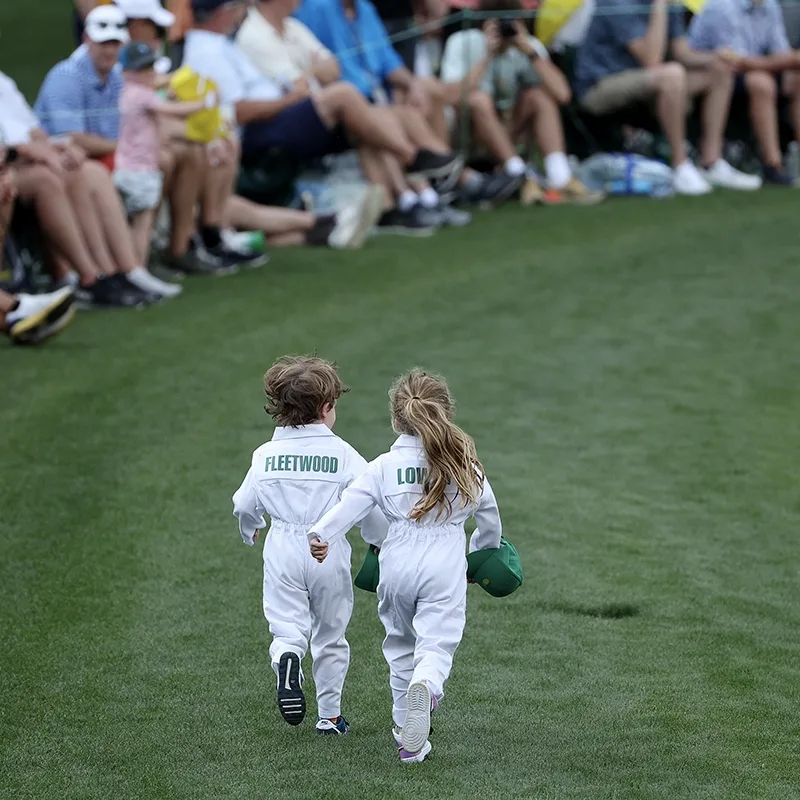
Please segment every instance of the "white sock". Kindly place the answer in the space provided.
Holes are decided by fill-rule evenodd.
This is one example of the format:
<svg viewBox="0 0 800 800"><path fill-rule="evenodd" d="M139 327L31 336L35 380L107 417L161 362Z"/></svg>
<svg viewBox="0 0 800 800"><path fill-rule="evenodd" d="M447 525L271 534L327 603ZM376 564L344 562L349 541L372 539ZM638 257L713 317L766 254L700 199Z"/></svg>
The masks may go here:
<svg viewBox="0 0 800 800"><path fill-rule="evenodd" d="M506 174L512 177L518 177L524 174L526 170L526 165L522 158L516 155L507 160L504 165L504 170Z"/></svg>
<svg viewBox="0 0 800 800"><path fill-rule="evenodd" d="M430 187L425 187L419 194L419 200L422 206L427 209L432 209L437 208L440 203L440 198L436 191Z"/></svg>
<svg viewBox="0 0 800 800"><path fill-rule="evenodd" d="M544 164L548 185L552 188L558 190L563 189L569 182L572 176L567 156L561 152L552 153L544 158Z"/></svg>
<svg viewBox="0 0 800 800"><path fill-rule="evenodd" d="M397 207L402 213L406 213L419 203L420 199L416 193L410 190L404 190L397 199Z"/></svg>

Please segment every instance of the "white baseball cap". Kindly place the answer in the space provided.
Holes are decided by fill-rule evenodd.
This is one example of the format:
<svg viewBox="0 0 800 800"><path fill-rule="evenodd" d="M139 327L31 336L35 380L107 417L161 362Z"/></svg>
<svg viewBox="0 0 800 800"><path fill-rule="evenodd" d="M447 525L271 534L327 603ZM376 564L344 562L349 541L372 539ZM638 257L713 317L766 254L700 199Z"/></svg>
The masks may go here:
<svg viewBox="0 0 800 800"><path fill-rule="evenodd" d="M101 43L114 41L126 44L129 40L127 28L127 20L125 14L114 5L104 5L96 7L90 11L85 20L84 29L87 36L92 42Z"/></svg>
<svg viewBox="0 0 800 800"><path fill-rule="evenodd" d="M151 21L158 26L164 28L169 28L175 23L176 19L175 15L163 7L158 0L115 0L115 4L125 15L129 19L143 19Z"/></svg>

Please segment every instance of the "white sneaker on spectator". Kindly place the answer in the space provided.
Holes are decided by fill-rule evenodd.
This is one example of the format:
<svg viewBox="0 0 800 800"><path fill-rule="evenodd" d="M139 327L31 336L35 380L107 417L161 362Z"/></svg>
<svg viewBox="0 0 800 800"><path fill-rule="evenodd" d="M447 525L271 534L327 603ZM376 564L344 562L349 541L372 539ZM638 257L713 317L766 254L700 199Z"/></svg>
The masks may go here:
<svg viewBox="0 0 800 800"><path fill-rule="evenodd" d="M335 226L328 239L329 247L336 249L358 249L363 246L369 233L383 213L384 191L381 186L370 185L363 192L359 202L344 208L336 214Z"/></svg>
<svg viewBox="0 0 800 800"><path fill-rule="evenodd" d="M673 188L677 194L696 196L708 194L713 191L712 187L691 161L687 160L674 169Z"/></svg>
<svg viewBox="0 0 800 800"><path fill-rule="evenodd" d="M66 326L73 318L75 310L74 306L75 292L71 287L64 287L48 294L32 295L22 293L15 295L18 307L6 314L7 333L15 344L36 344L54 335Z"/></svg>
<svg viewBox="0 0 800 800"><path fill-rule="evenodd" d="M736 169L724 159L720 158L708 169L703 171L703 175L712 186L728 189L743 191L754 191L760 189L762 185L762 180L760 176L745 173Z"/></svg>
<svg viewBox="0 0 800 800"><path fill-rule="evenodd" d="M264 234L256 231L238 231L230 229L220 229L220 235L224 246L228 250L244 256L252 255L256 255L264 252Z"/></svg>
<svg viewBox="0 0 800 800"><path fill-rule="evenodd" d="M183 286L176 284L167 282L160 279L153 275L143 267L137 267L126 275L127 279L140 290L166 298L174 297L178 295L183 291Z"/></svg>

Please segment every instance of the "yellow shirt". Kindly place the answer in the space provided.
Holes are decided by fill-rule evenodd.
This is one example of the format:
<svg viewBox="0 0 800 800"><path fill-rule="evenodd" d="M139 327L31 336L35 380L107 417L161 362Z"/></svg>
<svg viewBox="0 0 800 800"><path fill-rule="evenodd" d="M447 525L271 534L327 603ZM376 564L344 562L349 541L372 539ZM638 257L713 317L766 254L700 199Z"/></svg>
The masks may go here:
<svg viewBox="0 0 800 800"><path fill-rule="evenodd" d="M187 66L183 66L172 75L169 86L173 94L181 101L195 101L203 99L211 92L217 92L217 85L212 81L203 77ZM228 133L223 123L222 115L218 107L197 112L186 119L185 136L188 140L201 143L207 143Z"/></svg>

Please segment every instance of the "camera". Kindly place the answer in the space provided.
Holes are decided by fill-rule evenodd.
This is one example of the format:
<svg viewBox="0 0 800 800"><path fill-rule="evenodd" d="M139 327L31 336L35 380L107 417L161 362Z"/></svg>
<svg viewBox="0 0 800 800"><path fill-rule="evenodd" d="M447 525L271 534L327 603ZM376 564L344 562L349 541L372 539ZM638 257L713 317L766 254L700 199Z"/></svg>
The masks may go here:
<svg viewBox="0 0 800 800"><path fill-rule="evenodd" d="M512 39L516 37L517 33L516 26L512 20L501 20L500 22L499 29L501 38L506 39Z"/></svg>

